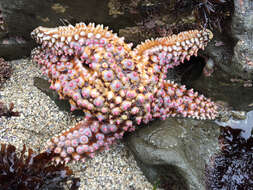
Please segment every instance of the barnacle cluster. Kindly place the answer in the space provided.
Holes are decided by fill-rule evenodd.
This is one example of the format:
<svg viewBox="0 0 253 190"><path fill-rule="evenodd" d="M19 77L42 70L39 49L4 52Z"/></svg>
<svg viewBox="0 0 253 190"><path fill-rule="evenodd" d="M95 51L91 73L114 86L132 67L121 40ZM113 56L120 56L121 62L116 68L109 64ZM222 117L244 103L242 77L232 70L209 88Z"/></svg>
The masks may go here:
<svg viewBox="0 0 253 190"><path fill-rule="evenodd" d="M187 90L185 86L180 86L172 81L166 80L167 69L172 68L178 65L188 59L193 55L197 55L199 48L204 49L208 41L212 38L212 34L210 30L193 30L174 35L167 37L148 40L141 44L132 50L131 45L124 42L124 38L120 38L106 27L99 25L79 23L74 26L69 26L54 28L37 27L32 33L32 36L41 46L32 51L32 56L33 60L41 65L44 73L49 77L52 89L56 90L62 99L68 99L71 105L71 110L79 109L85 113L85 120L81 122L75 127L59 135L48 142L48 148L53 150L60 156L56 160L84 160L85 157L93 157L96 150L100 150L106 148L117 139L122 138L125 131L134 131L135 127L143 122L147 123L154 118L160 118L164 119L171 116L177 116L190 117L200 119L215 119L217 112L217 106L210 100L192 90L194 89Z"/></svg>
<svg viewBox="0 0 253 190"><path fill-rule="evenodd" d="M1 88L4 82L11 76L12 70L11 65L2 58L0 58L0 88Z"/></svg>
<svg viewBox="0 0 253 190"><path fill-rule="evenodd" d="M211 160L211 165L207 166L206 175L206 182L208 190L228 189L244 189L246 190L253 189L253 138L252 136L246 140L239 134L243 131L240 129L233 129L227 126L226 128L222 127L221 130L221 134L219 138L219 145L220 143L221 152L213 156Z"/></svg>
<svg viewBox="0 0 253 190"><path fill-rule="evenodd" d="M61 182L67 182L67 180L71 180L72 184L70 188L73 190L78 189L79 179L70 177L72 175L72 171L68 167L63 164L56 165L51 163L51 158L53 157L53 153L45 152L39 154L35 154L32 149L28 149L28 152L26 156L26 148L24 144L23 149L20 154L17 153L16 148L12 145L1 144L0 153L0 190L35 190L48 189L50 186L50 189L63 189L60 185Z"/></svg>

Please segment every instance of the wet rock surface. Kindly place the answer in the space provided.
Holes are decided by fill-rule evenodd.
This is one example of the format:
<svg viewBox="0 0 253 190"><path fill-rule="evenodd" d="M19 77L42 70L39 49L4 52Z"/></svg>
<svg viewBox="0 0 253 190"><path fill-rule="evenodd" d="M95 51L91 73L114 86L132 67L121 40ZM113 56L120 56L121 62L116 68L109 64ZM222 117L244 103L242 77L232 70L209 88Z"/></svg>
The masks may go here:
<svg viewBox="0 0 253 190"><path fill-rule="evenodd" d="M108 0L104 1L96 0L77 0L73 2L67 0L55 1L43 1L21 0L2 0L0 3L0 46L1 50L0 55L7 59L13 59L28 56L31 49L34 45L30 37L30 32L35 28L39 26L54 27L62 25L74 24L80 22L88 23L93 22L108 26L116 32L125 37L128 42L133 42L136 44L143 40L148 38L164 36L190 29L200 28L200 24L194 14L198 6L197 1L179 1L168 1L160 0L156 1L150 0L143 1L123 0Z"/></svg>
<svg viewBox="0 0 253 190"><path fill-rule="evenodd" d="M224 71L231 75L232 75L246 79L253 79L253 43L252 45L253 37L252 33L253 31L253 26L252 22L253 18L253 2L250 0L234 0L234 11L232 15L231 23L227 23L224 33L215 32L213 41L211 42L206 51L209 56L213 58L216 65Z"/></svg>
<svg viewBox="0 0 253 190"><path fill-rule="evenodd" d="M61 25L68 25L69 23L73 24L79 22L87 22L85 23L94 22L104 24L117 31L121 27L130 25L131 19L124 15L117 18L111 17L108 13L107 1L92 0L84 1L80 0L74 1L62 0L64 1L43 1L21 0L2 0L0 3L0 50L1 48L0 55L7 59L11 59L29 56L31 50L34 45L30 37L30 32L35 28L39 26L55 27ZM19 39L22 39L21 43Z"/></svg>
<svg viewBox="0 0 253 190"><path fill-rule="evenodd" d="M233 129L237 129L240 130L239 134L236 136L240 136L240 138L243 138L247 140L250 138L252 138L253 130L253 111L250 111L246 113L241 111L242 112L238 112L232 111L231 117L226 121L216 121L217 124L224 127L228 126Z"/></svg>
<svg viewBox="0 0 253 190"><path fill-rule="evenodd" d="M1 41L0 39L0 47L1 51L0 52L0 56L2 56L6 58L8 60L13 59L24 58L28 56L29 56L31 50L33 46L33 42L25 42L21 44L15 41L12 42L11 38L5 38L5 39ZM5 40L6 40L7 44L3 44L6 42L3 43L4 40Z"/></svg>
<svg viewBox="0 0 253 190"><path fill-rule="evenodd" d="M55 103L59 108L60 110L64 111L68 111L70 110L70 106L68 101L64 100L60 100L59 97L59 96L56 91L52 90L49 88L50 84L47 80L42 78L36 77L32 80L34 81L34 86L36 87L48 96L49 96L51 100L55 102Z"/></svg>
<svg viewBox="0 0 253 190"><path fill-rule="evenodd" d="M235 40L236 40L236 44L234 48L234 55L232 59L232 67L236 68L235 72L241 76L243 78L253 78L253 34L252 36L253 28L253 2L250 0L243 0L245 1L238 0L234 0L235 8L233 17L232 22L232 35Z"/></svg>
<svg viewBox="0 0 253 190"><path fill-rule="evenodd" d="M65 0L61 1L42 1L20 0L3 0L0 4L1 7L6 30L10 36L22 36L26 40L30 39L30 32L35 28L40 25L51 27L53 27L70 23L82 22L95 22L102 23L105 25L117 26L118 28L124 24L131 22L126 18L112 19L108 14L107 1L91 0L86 1L78 0L73 2ZM116 22L120 20L122 22Z"/></svg>
<svg viewBox="0 0 253 190"><path fill-rule="evenodd" d="M253 106L253 100L252 93L253 95L252 80L244 80L240 78L229 75L221 70L218 66L214 66L214 72L209 76L205 76L203 68L205 63L198 61L194 61L194 63L190 63L189 68L183 73L182 78L182 83L186 85L187 87L192 88L210 98L214 101L219 102L226 105L230 110L241 110L248 111L252 110Z"/></svg>
<svg viewBox="0 0 253 190"><path fill-rule="evenodd" d="M126 140L129 147L132 151L139 162L139 165L145 174L154 184L159 183L163 188L170 187L174 187L171 189L204 189L203 170L208 160L210 155L214 153L218 145L217 138L219 134L219 130L218 125L210 121L198 121L190 119L171 118L164 121L155 121L149 125L138 130L133 134L129 135Z"/></svg>
<svg viewBox="0 0 253 190"><path fill-rule="evenodd" d="M50 87L50 83L46 79L38 77L34 77L33 82L34 86L38 88L41 92L47 95L59 108L59 110L69 112L70 110L70 105L68 100L66 100L60 99L58 93L56 91L49 88ZM71 113L75 116L84 116L84 113L80 110L76 110L72 112Z"/></svg>

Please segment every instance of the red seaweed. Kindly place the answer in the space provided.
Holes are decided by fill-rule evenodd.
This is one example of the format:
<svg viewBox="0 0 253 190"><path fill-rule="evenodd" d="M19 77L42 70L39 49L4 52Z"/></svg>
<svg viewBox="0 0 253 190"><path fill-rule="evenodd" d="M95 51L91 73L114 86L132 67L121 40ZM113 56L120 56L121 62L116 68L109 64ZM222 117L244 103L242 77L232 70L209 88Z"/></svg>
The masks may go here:
<svg viewBox="0 0 253 190"><path fill-rule="evenodd" d="M19 116L19 112L15 112L13 111L14 107L14 104L12 103L9 104L9 107L8 107L2 102L0 102L0 117L3 116L10 117L15 116Z"/></svg>
<svg viewBox="0 0 253 190"><path fill-rule="evenodd" d="M195 0L195 4L194 9L196 17L198 18L200 23L204 25L204 27L208 27L212 29L217 28L221 33L223 26L222 28L223 22L224 20L231 15L231 12L233 8L233 4L232 0Z"/></svg>
<svg viewBox="0 0 253 190"><path fill-rule="evenodd" d="M16 148L12 145L1 144L0 153L0 189L9 190L40 190L45 188L48 189L63 189L62 183L65 183L70 180L72 183L71 187L69 187L70 190L74 190L78 189L80 179L71 177L73 171L63 164L57 164L50 162L55 154L50 152L45 152L37 154L31 149L28 150L26 155L26 148L25 144L20 154L17 153Z"/></svg>

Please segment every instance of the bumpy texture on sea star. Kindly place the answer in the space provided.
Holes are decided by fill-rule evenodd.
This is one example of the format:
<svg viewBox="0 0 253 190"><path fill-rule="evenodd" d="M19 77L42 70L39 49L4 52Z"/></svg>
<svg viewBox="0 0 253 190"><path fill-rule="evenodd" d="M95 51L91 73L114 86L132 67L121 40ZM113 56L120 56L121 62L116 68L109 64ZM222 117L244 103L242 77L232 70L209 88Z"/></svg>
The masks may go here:
<svg viewBox="0 0 253 190"><path fill-rule="evenodd" d="M33 60L41 65L44 72L50 79L52 89L56 90L62 99L68 99L71 105L71 110L80 109L85 113L85 119L69 130L51 139L48 143L48 148L58 154L57 161L83 160L87 157L94 157L95 150L101 150L108 147L117 139L121 139L125 131L134 131L136 126L142 123L147 123L154 118L162 118L180 116L201 119L214 119L217 114L217 107L212 101L192 90L187 90L185 86L180 86L172 81L166 80L167 69L178 65L186 59L190 59L191 55L196 55L199 48L203 49L212 37L212 33L208 29L183 32L177 35L146 41L132 50L132 45L124 42L124 38L120 38L106 27L99 25L79 23L79 24L55 28L38 27L32 32L32 36L41 46L32 51Z"/></svg>

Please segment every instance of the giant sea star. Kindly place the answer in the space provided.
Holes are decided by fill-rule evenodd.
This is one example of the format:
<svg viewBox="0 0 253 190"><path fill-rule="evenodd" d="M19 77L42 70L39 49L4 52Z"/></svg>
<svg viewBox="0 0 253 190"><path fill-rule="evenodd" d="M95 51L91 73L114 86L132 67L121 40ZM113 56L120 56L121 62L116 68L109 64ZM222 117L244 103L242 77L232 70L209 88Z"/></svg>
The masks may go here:
<svg viewBox="0 0 253 190"><path fill-rule="evenodd" d="M52 89L56 90L62 99L68 99L71 105L71 110L80 109L85 113L85 119L69 130L49 140L47 144L48 148L58 154L57 161L85 160L86 157L94 157L95 151L107 148L117 139L121 139L125 131L134 131L136 126L142 123L147 123L154 118L160 118L173 117L178 115L200 119L214 119L217 114L217 106L210 100L192 90L187 90L185 86L180 86L172 81L166 80L167 69L178 65L186 59L190 59L191 55L196 55L199 48L203 49L212 37L212 33L209 29L187 31L167 37L147 40L132 50L132 45L124 42L124 38L120 38L106 27L99 25L79 23L80 24L54 28L38 27L30 34L41 46L33 50L32 55L33 60L41 65L44 72L50 79Z"/></svg>

